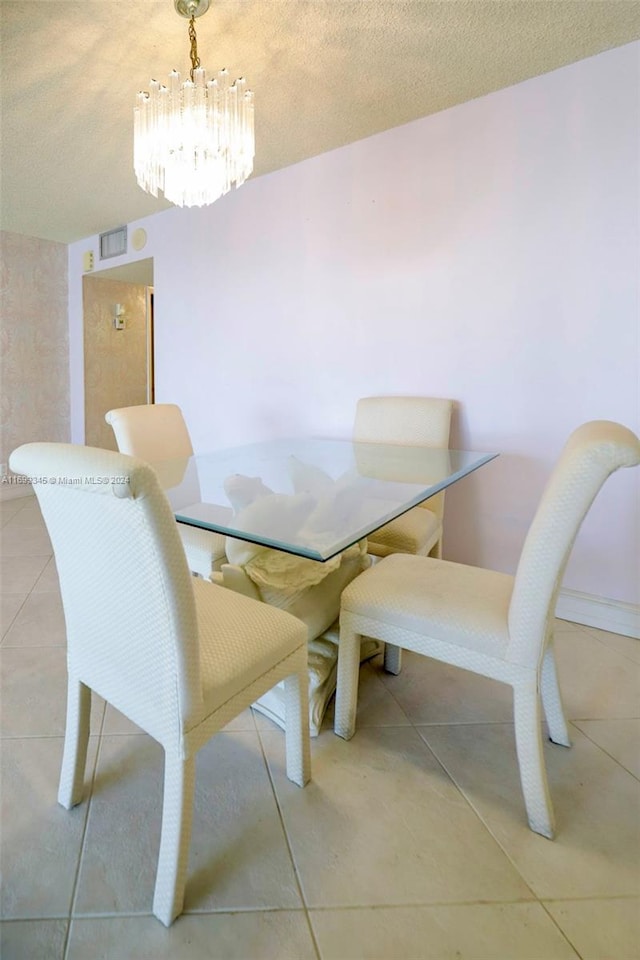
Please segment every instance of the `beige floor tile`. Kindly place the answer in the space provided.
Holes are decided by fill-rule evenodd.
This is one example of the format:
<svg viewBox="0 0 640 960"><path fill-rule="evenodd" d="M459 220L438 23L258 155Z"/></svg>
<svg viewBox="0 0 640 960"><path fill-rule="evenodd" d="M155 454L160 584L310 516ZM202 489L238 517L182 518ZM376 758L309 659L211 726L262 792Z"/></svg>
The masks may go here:
<svg viewBox="0 0 640 960"><path fill-rule="evenodd" d="M640 783L572 726L573 746L569 749L546 742L545 753L551 794L556 814L556 839L551 842L528 829L518 773L513 730L509 724L445 726L424 726L421 733L497 839L537 896L553 898L637 895L638 889Z"/></svg>
<svg viewBox="0 0 640 960"><path fill-rule="evenodd" d="M23 505L19 512L12 516L8 522L9 526L26 528L39 526L45 529L45 524L39 504L35 497L29 497L22 500Z"/></svg>
<svg viewBox="0 0 640 960"><path fill-rule="evenodd" d="M26 526L18 522L23 514L19 514L2 528L0 543L3 557L7 558L11 557L52 556L52 546L45 527L41 520L35 521L30 525Z"/></svg>
<svg viewBox="0 0 640 960"><path fill-rule="evenodd" d="M307 906L346 906L516 899L526 899L532 895L500 849L412 728L398 727L361 728L349 743L326 732L313 742L313 780L300 791L284 777L284 743L276 733L261 733Z"/></svg>
<svg viewBox="0 0 640 960"><path fill-rule="evenodd" d="M198 754L194 823L185 904L185 909L198 911L240 909L296 908L301 905L295 877L256 732L250 733L220 733ZM159 843L162 796L163 755L160 746L145 736L103 737L80 874L76 914L151 912Z"/></svg>
<svg viewBox="0 0 640 960"><path fill-rule="evenodd" d="M1 916L5 919L67 916L70 910L72 892L78 865L84 825L88 807L86 800L68 812L57 803L57 797L63 742L61 738L24 739L3 741L1 754L2 766L2 869L3 875ZM96 738L91 737L85 779L88 791L96 755Z"/></svg>
<svg viewBox="0 0 640 960"><path fill-rule="evenodd" d="M12 624L14 619L29 594L19 593L17 594L4 594L0 595L0 634L3 639Z"/></svg>
<svg viewBox="0 0 640 960"><path fill-rule="evenodd" d="M636 638L622 635L594 628L587 628L588 632L606 646L620 654L632 660L637 663L640 663L640 640Z"/></svg>
<svg viewBox="0 0 640 960"><path fill-rule="evenodd" d="M579 633L583 631L588 631L588 628L581 624L566 620L561 619L556 617L554 624L554 633L556 637L563 633Z"/></svg>
<svg viewBox="0 0 640 960"><path fill-rule="evenodd" d="M0 924L0 956L8 960L64 960L64 954L68 922L67 920L33 920L31 921L5 921Z"/></svg>
<svg viewBox="0 0 640 960"><path fill-rule="evenodd" d="M66 627L62 603L58 593L31 593L13 622L4 639L4 645L8 647L29 646L66 646Z"/></svg>
<svg viewBox="0 0 640 960"><path fill-rule="evenodd" d="M584 960L636 960L640 955L640 900L635 898L625 899L616 899L546 902L546 908Z"/></svg>
<svg viewBox="0 0 640 960"><path fill-rule="evenodd" d="M435 660L407 651L403 651L402 670L398 677L384 672L381 659L375 665L378 677L402 708L413 723L486 722L512 720L512 693L508 686Z"/></svg>
<svg viewBox="0 0 640 960"><path fill-rule="evenodd" d="M603 749L636 777L640 780L640 719L613 719L611 720L589 720L575 721L575 725L591 740Z"/></svg>
<svg viewBox="0 0 640 960"><path fill-rule="evenodd" d="M248 912L180 917L168 930L152 917L132 917L72 920L67 960L151 960L266 960L315 960L316 956L307 921L302 911L275 911L271 912Z"/></svg>
<svg viewBox="0 0 640 960"><path fill-rule="evenodd" d="M564 632L556 637L556 655L559 677L566 714L571 719L592 719L638 717L640 708L640 664L636 664L603 644L585 629Z"/></svg>
<svg viewBox="0 0 640 960"><path fill-rule="evenodd" d="M12 498L12 499L0 501L0 526L5 526L16 514L22 510L26 503L27 498Z"/></svg>
<svg viewBox="0 0 640 960"><path fill-rule="evenodd" d="M52 556L33 587L33 593L52 592L60 593L60 587L55 560Z"/></svg>
<svg viewBox="0 0 640 960"><path fill-rule="evenodd" d="M4 557L0 558L0 591L6 594L29 593L40 576L50 559L46 556L26 557Z"/></svg>
<svg viewBox="0 0 640 960"><path fill-rule="evenodd" d="M22 737L63 736L65 731L67 678L66 651L63 647L9 647L3 646L0 651L0 698L1 734L3 738ZM91 720L91 734L99 734L105 702L94 697L92 701Z"/></svg>
<svg viewBox="0 0 640 960"><path fill-rule="evenodd" d="M420 907L404 907L311 911L310 916L322 960L399 960L404 957L413 960L544 960L579 960L578 956L541 906L536 903L510 903Z"/></svg>

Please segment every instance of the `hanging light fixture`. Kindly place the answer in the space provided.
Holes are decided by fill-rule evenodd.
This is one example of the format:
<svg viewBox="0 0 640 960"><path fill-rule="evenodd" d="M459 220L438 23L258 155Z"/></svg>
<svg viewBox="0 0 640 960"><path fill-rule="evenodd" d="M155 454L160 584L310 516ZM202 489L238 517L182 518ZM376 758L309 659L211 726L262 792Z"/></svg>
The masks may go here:
<svg viewBox="0 0 640 960"><path fill-rule="evenodd" d="M189 19L190 58L191 62L190 79L181 82L180 74L175 69L170 73L167 87L152 79L149 91L137 94L134 112L134 169L139 186L156 197L161 189L166 199L179 206L201 206L210 204L229 191L232 185L239 187L252 172L254 155L254 123L253 96L242 77L230 83L226 69L218 72L217 77L208 80L198 58L195 19L208 11L209 0L173 0L178 14Z"/></svg>

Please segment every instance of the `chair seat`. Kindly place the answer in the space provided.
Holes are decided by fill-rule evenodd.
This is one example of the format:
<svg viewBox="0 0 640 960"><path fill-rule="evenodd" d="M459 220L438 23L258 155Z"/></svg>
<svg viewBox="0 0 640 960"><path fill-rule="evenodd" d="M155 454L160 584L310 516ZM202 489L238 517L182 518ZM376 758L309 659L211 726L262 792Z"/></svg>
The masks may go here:
<svg viewBox="0 0 640 960"><path fill-rule="evenodd" d="M244 688L255 678L266 673L300 647L302 623L285 612L250 599L216 584L194 578L193 583L196 602L200 648L201 678L205 715L216 709ZM240 648L237 641L239 634L248 638Z"/></svg>
<svg viewBox="0 0 640 960"><path fill-rule="evenodd" d="M385 558L355 579L342 594L342 612L364 617L404 630L494 657L505 656L509 638L508 627L508 612L513 586L513 577L497 572L428 557L395 554Z"/></svg>
<svg viewBox="0 0 640 960"><path fill-rule="evenodd" d="M442 525L438 517L428 509L420 507L416 507L399 517L391 521L372 534L368 539L368 551L373 555L385 557L391 554L402 553L426 556L442 534Z"/></svg>

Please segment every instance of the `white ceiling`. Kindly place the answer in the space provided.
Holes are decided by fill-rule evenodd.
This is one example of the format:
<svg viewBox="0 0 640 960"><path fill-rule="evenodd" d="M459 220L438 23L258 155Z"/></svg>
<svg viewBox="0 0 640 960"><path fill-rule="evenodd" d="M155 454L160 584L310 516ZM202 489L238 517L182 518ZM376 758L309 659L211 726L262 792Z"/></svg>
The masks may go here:
<svg viewBox="0 0 640 960"><path fill-rule="evenodd" d="M640 2L636 0L212 0L209 12L197 20L198 48L203 67L212 72L226 65L232 77L245 75L256 97L256 160L254 177L640 38ZM68 243L164 209L169 205L145 194L137 185L132 168L132 109L135 95L152 77L163 81L173 67L186 73L189 67L187 21L177 15L171 0L0 0L1 122L1 229Z"/></svg>

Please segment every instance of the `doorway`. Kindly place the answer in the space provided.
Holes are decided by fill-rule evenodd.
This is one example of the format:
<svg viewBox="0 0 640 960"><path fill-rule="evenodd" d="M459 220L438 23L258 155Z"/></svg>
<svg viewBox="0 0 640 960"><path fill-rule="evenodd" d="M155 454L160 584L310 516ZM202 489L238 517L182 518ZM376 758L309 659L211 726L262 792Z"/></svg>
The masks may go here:
<svg viewBox="0 0 640 960"><path fill-rule="evenodd" d="M154 402L154 323L153 259L149 258L122 266L95 272L83 276L84 379L85 441L86 445L117 450L112 430L104 420L105 412L114 408Z"/></svg>

